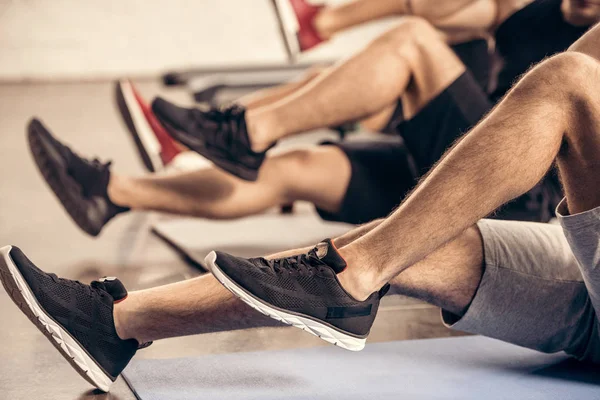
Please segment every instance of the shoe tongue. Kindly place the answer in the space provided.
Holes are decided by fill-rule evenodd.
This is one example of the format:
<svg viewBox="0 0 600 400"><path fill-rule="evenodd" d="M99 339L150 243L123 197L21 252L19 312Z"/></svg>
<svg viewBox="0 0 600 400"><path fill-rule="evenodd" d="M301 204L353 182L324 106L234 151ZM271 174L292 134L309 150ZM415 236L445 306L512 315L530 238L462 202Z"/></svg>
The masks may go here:
<svg viewBox="0 0 600 400"><path fill-rule="evenodd" d="M315 253L318 258L332 268L336 273L336 274L342 272L346 267L346 262L340 254L333 243L331 239L326 239L315 246Z"/></svg>
<svg viewBox="0 0 600 400"><path fill-rule="evenodd" d="M103 285L107 293L108 293L113 297L114 303L124 299L128 293L126 289L120 280L114 277L104 277L99 280Z"/></svg>

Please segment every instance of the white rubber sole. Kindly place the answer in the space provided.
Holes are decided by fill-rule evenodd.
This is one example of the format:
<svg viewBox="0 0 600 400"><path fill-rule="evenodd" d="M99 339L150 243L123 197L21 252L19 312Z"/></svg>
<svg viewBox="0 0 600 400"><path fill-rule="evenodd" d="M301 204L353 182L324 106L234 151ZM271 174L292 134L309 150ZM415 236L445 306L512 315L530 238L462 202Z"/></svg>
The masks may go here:
<svg viewBox="0 0 600 400"><path fill-rule="evenodd" d="M242 288L224 274L220 269L216 263L217 254L213 251L208 254L205 259L205 264L219 282L235 295L251 307L264 314L274 319L304 330L328 342L345 349L353 351L361 351L365 346L366 342L366 338L357 338L343 333L317 321L304 317L289 313L273 307L249 294L246 290Z"/></svg>
<svg viewBox="0 0 600 400"><path fill-rule="evenodd" d="M35 325L41 330L45 329L49 334L47 337L55 342L55 346L62 354L66 358L71 360L71 365L88 381L104 392L108 392L113 380L100 369L81 346L72 338L70 334L66 331L47 314L38 303L25 280L12 260L10 256L11 246L0 247L0 262L6 266L22 298L31 312L40 323ZM13 298L15 302L18 300Z"/></svg>
<svg viewBox="0 0 600 400"><path fill-rule="evenodd" d="M136 99L134 94L131 82L122 79L119 84L121 90L127 107L131 116L131 119L135 127L135 129L155 171L160 171L164 169L164 166L160 154L161 146Z"/></svg>

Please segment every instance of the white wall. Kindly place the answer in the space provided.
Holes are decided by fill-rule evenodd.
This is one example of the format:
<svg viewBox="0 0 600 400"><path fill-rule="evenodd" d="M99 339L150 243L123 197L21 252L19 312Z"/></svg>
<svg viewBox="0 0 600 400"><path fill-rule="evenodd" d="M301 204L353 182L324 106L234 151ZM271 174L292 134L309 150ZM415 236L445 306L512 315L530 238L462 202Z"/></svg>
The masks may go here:
<svg viewBox="0 0 600 400"><path fill-rule="evenodd" d="M285 63L286 57L274 14L269 0L0 0L0 81L101 79L123 76L138 76L155 75L168 69L201 66ZM362 46L389 24L384 23L353 31L308 56L309 60L327 59L347 54Z"/></svg>

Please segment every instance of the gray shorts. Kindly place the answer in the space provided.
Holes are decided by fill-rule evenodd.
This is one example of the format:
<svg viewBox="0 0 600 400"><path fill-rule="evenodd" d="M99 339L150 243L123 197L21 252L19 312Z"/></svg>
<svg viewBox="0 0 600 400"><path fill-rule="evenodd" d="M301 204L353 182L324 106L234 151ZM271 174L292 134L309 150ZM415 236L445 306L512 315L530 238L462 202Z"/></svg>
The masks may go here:
<svg viewBox="0 0 600 400"><path fill-rule="evenodd" d="M479 287L465 314L461 318L442 309L442 317L445 324L454 329L483 335L547 353L563 351L580 359L600 363L600 337L599 333L600 295L600 208L568 217L562 202L557 211L562 227L556 225L513 221L481 220L478 224L483 240L485 267Z"/></svg>

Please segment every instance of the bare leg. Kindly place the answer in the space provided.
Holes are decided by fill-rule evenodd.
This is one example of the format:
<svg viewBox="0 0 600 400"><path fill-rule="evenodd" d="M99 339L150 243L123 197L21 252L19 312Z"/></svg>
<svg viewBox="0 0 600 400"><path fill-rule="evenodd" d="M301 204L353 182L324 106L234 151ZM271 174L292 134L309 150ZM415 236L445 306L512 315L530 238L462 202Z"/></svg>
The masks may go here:
<svg viewBox="0 0 600 400"><path fill-rule="evenodd" d="M369 233L340 250L350 265L339 277L345 288L359 298L364 298L409 266L422 258L504 203L527 191L541 179L558 157L558 164L563 178L571 213L600 204L600 178L596 172L599 164L600 142L597 130L600 125L600 61L579 52L567 52L541 63L533 69L517 84L496 109L449 151L393 215ZM580 40L578 50L583 51L581 44L594 39L591 48L597 49L600 27L595 27Z"/></svg>
<svg viewBox="0 0 600 400"><path fill-rule="evenodd" d="M255 311L229 292L212 275L208 274L198 278L141 291L131 292L126 300L115 305L114 312L117 331L121 338L135 338L141 343L149 341L178 336L269 326L281 326L278 322ZM421 299L460 315L470 302L477 288L482 272L482 245L477 229L472 227L454 241L407 270L394 279L393 284L395 291Z"/></svg>
<svg viewBox="0 0 600 400"><path fill-rule="evenodd" d="M448 86L465 70L464 66L431 25L421 18L404 18L399 26L383 35L364 50L343 63L331 68L291 95L271 105L247 111L246 117L253 148L257 151L263 150L273 142L283 137L312 129L336 125L346 121L361 119L381 111L401 97L405 108L405 117L409 119L432 98Z"/></svg>
<svg viewBox="0 0 600 400"><path fill-rule="evenodd" d="M242 105L248 110L270 105L294 93L327 71L327 67L314 67L298 80L273 87L257 91L236 100L236 103ZM389 120L395 108L396 103L394 103L373 114L368 116L360 122L361 126L365 129L372 132L379 132L386 124Z"/></svg>
<svg viewBox="0 0 600 400"><path fill-rule="evenodd" d="M442 25L450 25L445 20L458 12L456 11L481 6L477 3L484 3L483 8L488 6L485 2L470 0L453 0L452 4L446 5L438 2L395 0L356 0L351 2L337 6L331 6L323 8L316 17L314 23L320 38L328 39L335 34L351 27L367 22L387 17L410 14L424 17L431 21L438 22Z"/></svg>
<svg viewBox="0 0 600 400"><path fill-rule="evenodd" d="M348 245L348 244L369 232L381 223L384 219L378 219L362 225L354 229L339 237L334 240L336 247L342 247ZM302 248L294 249L277 253L264 257L270 259L284 258L307 253L315 247L313 246Z"/></svg>
<svg viewBox="0 0 600 400"><path fill-rule="evenodd" d="M327 211L334 212L338 210L347 188L351 173L350 163L343 151L334 146L320 146L312 149L294 150L268 158L260 172L259 178L255 183L238 179L216 168L211 168L173 175L130 178L115 174L111 176L108 191L111 198L115 203L135 209L144 210L152 210L207 218L222 219L236 218L261 212L271 207L297 200L308 201Z"/></svg>
<svg viewBox="0 0 600 400"><path fill-rule="evenodd" d="M268 88L254 92L236 100L237 103L243 106L247 109L253 109L272 104L273 103L293 93L307 84L317 77L327 69L324 67L313 67L297 80L273 87Z"/></svg>

